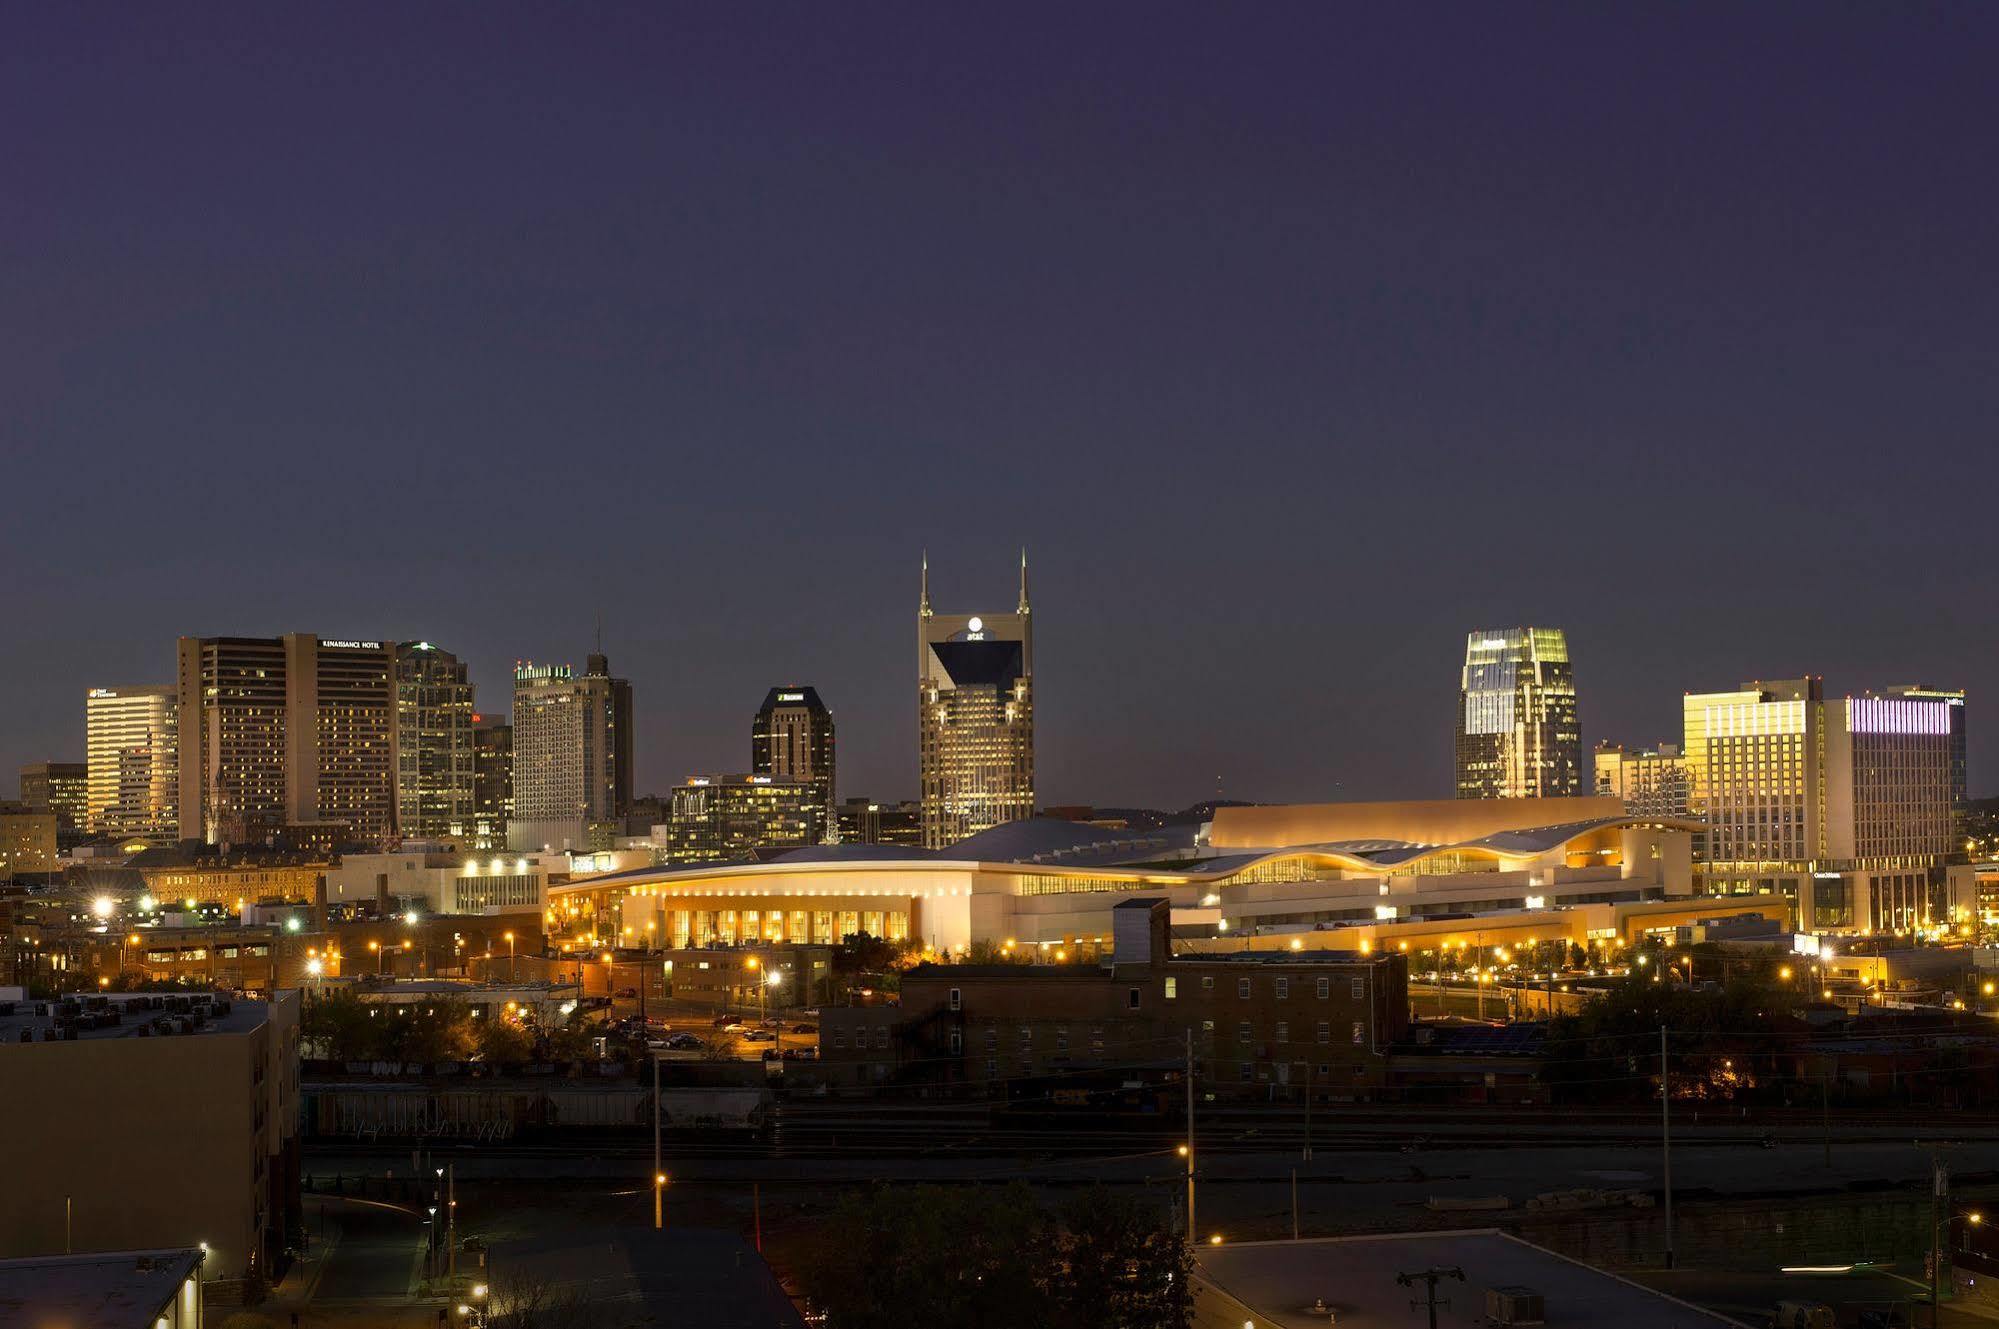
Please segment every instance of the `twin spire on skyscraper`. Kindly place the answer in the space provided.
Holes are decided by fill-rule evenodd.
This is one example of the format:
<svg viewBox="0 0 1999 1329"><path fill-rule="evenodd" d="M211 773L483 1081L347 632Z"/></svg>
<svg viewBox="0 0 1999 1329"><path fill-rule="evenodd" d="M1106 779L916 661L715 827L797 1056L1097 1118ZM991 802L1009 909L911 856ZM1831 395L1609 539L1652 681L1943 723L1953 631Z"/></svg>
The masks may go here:
<svg viewBox="0 0 1999 1329"><path fill-rule="evenodd" d="M1028 570L1026 549L1022 546L1019 567L1019 593L1017 613L1024 615L1030 613ZM919 617L930 617L933 612L929 594L927 548L922 551L921 562Z"/></svg>

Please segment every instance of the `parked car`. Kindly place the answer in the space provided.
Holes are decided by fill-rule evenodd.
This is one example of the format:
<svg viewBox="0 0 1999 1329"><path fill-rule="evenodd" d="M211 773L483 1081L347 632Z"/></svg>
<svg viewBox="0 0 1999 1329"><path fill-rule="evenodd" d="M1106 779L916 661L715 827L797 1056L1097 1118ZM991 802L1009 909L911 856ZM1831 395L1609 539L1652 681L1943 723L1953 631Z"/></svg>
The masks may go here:
<svg viewBox="0 0 1999 1329"><path fill-rule="evenodd" d="M745 1032L746 1026L738 1021L732 1021L722 1026L724 1032L741 1034Z"/></svg>
<svg viewBox="0 0 1999 1329"><path fill-rule="evenodd" d="M803 1023L799 1023L791 1026L790 1032L797 1034L814 1034L818 1033L817 1026Z"/></svg>
<svg viewBox="0 0 1999 1329"><path fill-rule="evenodd" d="M764 1029L757 1029L746 1032L743 1036L743 1041L751 1043L764 1043L776 1041L776 1034Z"/></svg>
<svg viewBox="0 0 1999 1329"><path fill-rule="evenodd" d="M719 1029L728 1028L734 1021L734 1017L725 1014L714 1017L711 1022L712 1027Z"/></svg>

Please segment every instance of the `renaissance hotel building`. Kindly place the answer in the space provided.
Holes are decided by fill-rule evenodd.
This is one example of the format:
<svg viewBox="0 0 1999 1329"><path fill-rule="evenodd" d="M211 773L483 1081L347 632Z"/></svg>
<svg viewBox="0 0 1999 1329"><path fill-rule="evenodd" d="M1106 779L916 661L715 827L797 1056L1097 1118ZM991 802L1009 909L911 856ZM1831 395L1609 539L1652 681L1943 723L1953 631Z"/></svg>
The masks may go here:
<svg viewBox="0 0 1999 1329"><path fill-rule="evenodd" d="M803 847L757 862L650 867L576 878L550 889L549 923L556 942L577 945L620 936L652 936L668 946L835 942L852 933L918 940L937 952L959 952L976 942L1024 949L1108 945L1114 908L1131 897L1168 897L1175 943L1191 949L1435 949L1466 946L1609 942L1722 918L1758 914L1788 926L1792 904L1783 894L1696 898L1691 844L1699 823L1670 817L1628 815L1615 797L1572 797L1224 808L1202 826L1138 833L1116 832L1046 817L995 826L938 850L863 844Z"/></svg>

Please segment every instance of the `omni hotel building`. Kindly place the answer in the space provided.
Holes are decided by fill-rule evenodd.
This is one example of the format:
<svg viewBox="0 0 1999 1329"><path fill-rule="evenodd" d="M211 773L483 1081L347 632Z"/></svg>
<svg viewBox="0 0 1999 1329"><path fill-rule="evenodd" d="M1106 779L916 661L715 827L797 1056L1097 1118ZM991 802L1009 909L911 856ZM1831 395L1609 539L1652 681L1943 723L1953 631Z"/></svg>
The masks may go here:
<svg viewBox="0 0 1999 1329"><path fill-rule="evenodd" d="M852 933L918 940L937 952L961 952L976 942L1023 949L1107 946L1117 905L1137 897L1168 898L1175 944L1191 949L1440 950L1469 945L1606 944L1719 918L1758 914L1787 924L1790 902L1781 894L1710 899L1694 895L1692 841L1699 824L1684 819L1629 815L1615 798L1576 797L1223 808L1204 826L1131 833L1040 817L996 826L939 850L870 844L810 845L758 862L651 867L575 878L549 888L551 930L557 942L579 947L598 938L651 934L673 947L769 943L833 943Z"/></svg>
<svg viewBox="0 0 1999 1329"><path fill-rule="evenodd" d="M1956 809L1962 802L1962 693L1899 691L1892 695L1825 698L1820 678L1749 682L1733 692L1689 694L1683 703L1689 813L1706 824L1695 873L1700 890L1718 896L1781 894L1795 902L1801 931L1904 933L1966 924L1973 871L1957 861Z"/></svg>

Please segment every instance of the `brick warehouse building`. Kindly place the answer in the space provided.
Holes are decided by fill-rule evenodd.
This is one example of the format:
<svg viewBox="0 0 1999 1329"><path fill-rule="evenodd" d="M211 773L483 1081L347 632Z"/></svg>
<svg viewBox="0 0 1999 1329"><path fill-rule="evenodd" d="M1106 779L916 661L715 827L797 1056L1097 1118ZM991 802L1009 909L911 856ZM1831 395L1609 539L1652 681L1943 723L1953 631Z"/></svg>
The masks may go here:
<svg viewBox="0 0 1999 1329"><path fill-rule="evenodd" d="M1109 965L919 965L902 975L900 1010L859 1012L851 1022L828 1010L821 1049L833 1078L849 1083L916 1080L1000 1093L1009 1085L1041 1077L1148 1068L1165 1072L1183 1066L1189 1032L1204 1093L1246 1098L1299 1097L1309 1081L1318 1102L1375 1098L1387 1087L1388 1048L1405 1037L1408 1025L1406 956L1339 951L1170 952L1169 906L1165 898L1139 898L1115 907L1113 956Z"/></svg>

